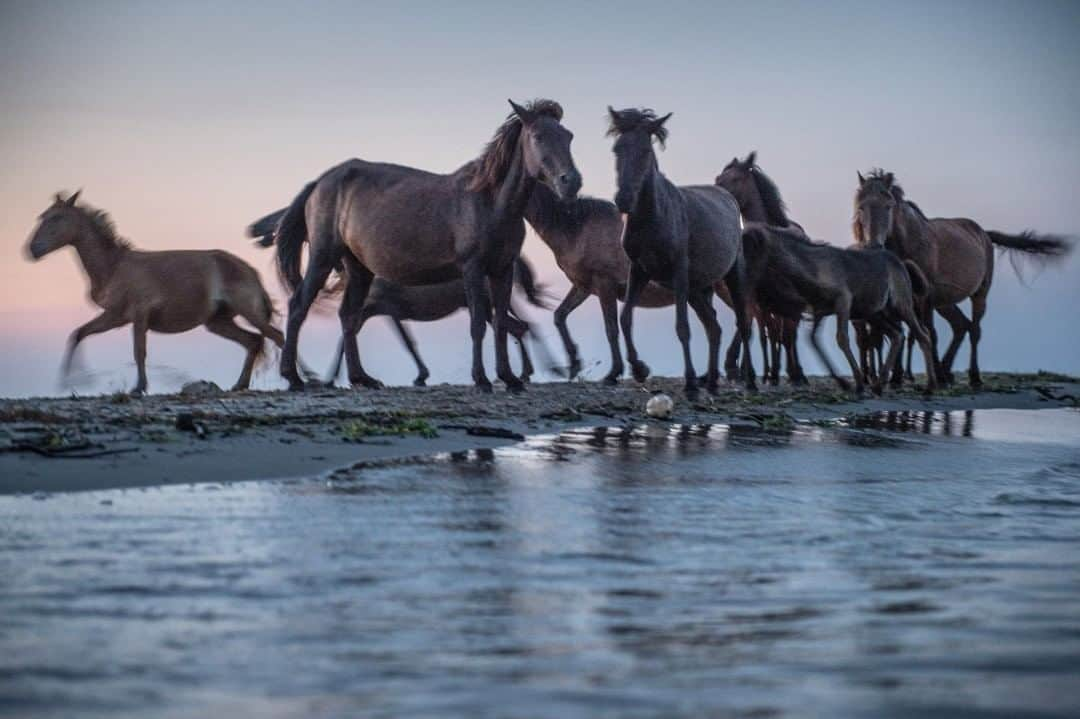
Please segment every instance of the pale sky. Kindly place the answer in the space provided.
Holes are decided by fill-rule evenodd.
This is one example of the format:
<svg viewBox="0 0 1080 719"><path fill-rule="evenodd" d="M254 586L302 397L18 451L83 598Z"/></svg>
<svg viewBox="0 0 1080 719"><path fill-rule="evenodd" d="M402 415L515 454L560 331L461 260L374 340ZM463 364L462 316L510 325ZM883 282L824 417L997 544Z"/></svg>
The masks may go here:
<svg viewBox="0 0 1080 719"><path fill-rule="evenodd" d="M587 193L610 198L615 188L610 139L604 138L605 106L643 105L674 114L660 168L677 183L709 182L730 158L757 148L762 167L779 184L793 216L814 236L847 246L856 169L889 168L929 215L968 216L990 229L1080 233L1080 44L1080 4L1072 2L593 3L308 3L8 2L0 4L0 235L5 261L0 262L0 396L57 393L60 354L69 331L95 314L86 297L86 281L70 250L31 265L21 252L37 216L57 190L83 187L85 201L111 212L121 232L142 248L225 248L254 263L275 295L281 297L267 252L251 248L241 233L249 221L288 202L301 186L332 164L354 156L448 172L475 156L507 112L506 98L552 97L563 103ZM1080 296L1080 262L1074 256L1063 269L1048 270L1023 287L1001 261L991 293L980 353L984 369L1080 371L1080 342L1075 329ZM174 337L150 337L150 389L162 392L196 376L230 385L239 371L240 349L201 330ZM435 381L468 381L468 342L464 314L442 323L414 327ZM129 329L87 339L82 362L100 375L95 390L119 389L133 384ZM392 384L409 381L413 370L383 320L374 320L360 337L369 371ZM643 311L639 333L645 359L660 373L680 372L672 310ZM602 376L608 355L594 300L570 318L586 359L601 362L591 376ZM309 323L301 347L309 363L323 367L336 338L336 316ZM545 246L530 237L525 251L560 295L567 287ZM549 313L533 315L555 346ZM696 342L703 351L701 327L692 325ZM723 313L726 337L733 330L729 313ZM278 386L276 371L261 386Z"/></svg>

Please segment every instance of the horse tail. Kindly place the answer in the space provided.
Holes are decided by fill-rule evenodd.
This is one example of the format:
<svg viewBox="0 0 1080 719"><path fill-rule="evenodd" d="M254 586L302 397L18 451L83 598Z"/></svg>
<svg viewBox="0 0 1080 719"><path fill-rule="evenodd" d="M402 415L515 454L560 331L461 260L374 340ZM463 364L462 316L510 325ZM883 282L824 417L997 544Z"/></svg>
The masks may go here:
<svg viewBox="0 0 1080 719"><path fill-rule="evenodd" d="M1073 248L1072 241L1064 236L1047 234L1038 234L1030 229L1014 235L987 229L987 234L992 242L1008 254L1010 262L1019 279L1024 280L1017 260L1028 260L1042 266L1061 262Z"/></svg>
<svg viewBox="0 0 1080 719"><path fill-rule="evenodd" d="M313 181L305 186L288 207L280 218L275 229L273 241L276 246L276 257L279 277L289 291L294 293L301 281L300 265L303 244L308 241L306 218L306 202L316 187L317 181Z"/></svg>
<svg viewBox="0 0 1080 719"><path fill-rule="evenodd" d="M246 230L247 236L256 240L256 244L262 247L271 247L274 243L274 232L282 217L286 212L288 208L283 208L267 215L251 223Z"/></svg>
<svg viewBox="0 0 1080 719"><path fill-rule="evenodd" d="M903 263L909 277L914 295L921 300L928 294L930 287L929 283L925 275L919 266L913 260L904 260Z"/></svg>
<svg viewBox="0 0 1080 719"><path fill-rule="evenodd" d="M546 288L536 282L534 270L525 258L518 256L514 262L514 282L521 288L530 304L542 309L551 309L543 295Z"/></svg>

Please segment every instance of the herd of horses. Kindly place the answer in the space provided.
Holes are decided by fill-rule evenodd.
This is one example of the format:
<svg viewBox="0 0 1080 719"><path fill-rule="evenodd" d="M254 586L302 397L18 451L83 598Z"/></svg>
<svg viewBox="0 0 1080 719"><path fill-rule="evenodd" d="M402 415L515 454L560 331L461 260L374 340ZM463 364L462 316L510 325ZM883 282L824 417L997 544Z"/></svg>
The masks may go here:
<svg viewBox="0 0 1080 719"><path fill-rule="evenodd" d="M605 383L616 383L625 371L620 334L633 378L643 382L651 372L635 346L633 320L636 307L675 307L676 333L682 349L686 395L719 388L721 331L713 303L714 293L733 309L737 329L724 357L724 373L753 389L756 379L751 352L752 324L758 324L766 381L778 384L783 353L790 382L806 382L798 357L798 325L808 318L812 348L842 388L849 388L819 344L819 328L825 317L836 316L836 338L858 392L910 380L912 347L918 343L927 369L926 392L953 381L952 365L965 336L970 344L969 383L981 385L977 350L994 268L994 248L1047 262L1063 257L1072 246L1065 237L985 230L972 220L927 218L888 171L859 174L854 204L853 246L843 248L814 240L789 217L777 187L757 164L755 154L731 161L710 185L675 185L661 171L655 147L666 143L670 116L643 109L608 110L617 172L614 202L577 195L583 182L571 154L572 133L562 124L563 110L555 101L540 100L516 105L479 157L448 175L353 158L308 183L288 206L252 223L248 233L275 249L279 275L291 293L284 334L273 325L273 306L253 267L223 250L140 252L118 236L107 214L58 195L41 216L27 248L33 260L68 244L76 248L90 281L90 296L103 312L71 334L64 362L65 371L78 344L89 335L132 323L138 379L134 393L146 391L146 332L180 332L200 326L243 345L247 354L235 389L246 388L267 339L281 348L281 374L295 390L316 379L298 360L298 336L311 307L321 294L340 290L341 355L352 386L381 387L362 365L356 334L370 316L389 315L418 367L417 385L430 375L403 320L433 321L466 306L470 316L473 382L484 392L493 389L483 363L482 344L489 322L495 334L496 375L510 391L520 391L534 369L523 342L530 328L510 301L516 283L537 306L543 303L531 269L520 255L528 223L552 252L572 286L553 314L574 377L583 367L566 318L591 295L598 297L612 359ZM689 315L691 308L703 326L708 342L707 370L699 376L691 358ZM942 315L954 331L947 350L939 356L933 313ZM522 375L514 375L508 355L508 334L522 347ZM850 344L849 326L855 326L857 360ZM906 332L909 342L906 368L901 354ZM970 318L957 306L970 299ZM236 324L241 316L256 332Z"/></svg>

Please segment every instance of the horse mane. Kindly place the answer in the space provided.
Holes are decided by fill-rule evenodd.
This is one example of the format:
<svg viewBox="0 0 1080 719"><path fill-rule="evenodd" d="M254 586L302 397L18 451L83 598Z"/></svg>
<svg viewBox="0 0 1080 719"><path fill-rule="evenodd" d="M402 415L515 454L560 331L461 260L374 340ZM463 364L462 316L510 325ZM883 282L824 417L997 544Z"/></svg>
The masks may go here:
<svg viewBox="0 0 1080 719"><path fill-rule="evenodd" d="M538 182L530 197L526 210L526 218L536 231L559 230L571 236L577 235L589 219L606 212L614 214L615 208L611 202L597 198L580 196L570 201L560 201L547 186Z"/></svg>
<svg viewBox="0 0 1080 719"><path fill-rule="evenodd" d="M756 165L752 165L750 173L761 197L770 224L786 228L790 223L787 214L787 207L781 196L777 185Z"/></svg>
<svg viewBox="0 0 1080 719"><path fill-rule="evenodd" d="M900 201L904 201L916 214L924 220L928 221L929 219L926 215L918 205L912 201L908 200L903 200L902 189L900 197L898 200Z"/></svg>
<svg viewBox="0 0 1080 719"><path fill-rule="evenodd" d="M122 249L133 249L133 243L118 234L114 222L106 211L98 209L82 203L71 206L78 211L89 221L97 236L109 245ZM56 198L57 203L67 204L68 200L57 193Z"/></svg>
<svg viewBox="0 0 1080 719"><path fill-rule="evenodd" d="M465 167L467 181L466 188L471 191L482 191L496 187L508 172L522 128L522 120L512 111L498 129L479 157ZM538 99L526 104L526 110L539 116L548 116L560 122L564 113L560 104L552 100Z"/></svg>
<svg viewBox="0 0 1080 719"><path fill-rule="evenodd" d="M621 110L613 114L609 112L609 127L605 136L617 136L637 129L644 125L654 123L658 118L654 110L647 108L632 108ZM667 127L660 125L652 129L652 133L657 139L661 146L664 147L668 134Z"/></svg>

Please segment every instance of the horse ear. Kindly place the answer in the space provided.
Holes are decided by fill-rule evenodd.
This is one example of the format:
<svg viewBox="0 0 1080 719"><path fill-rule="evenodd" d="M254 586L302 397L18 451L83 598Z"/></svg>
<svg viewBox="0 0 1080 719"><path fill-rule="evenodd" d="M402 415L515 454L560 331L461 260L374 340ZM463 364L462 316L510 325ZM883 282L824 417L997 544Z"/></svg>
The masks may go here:
<svg viewBox="0 0 1080 719"><path fill-rule="evenodd" d="M753 167L756 163L756 150L750 152L747 157L743 164L748 168Z"/></svg>
<svg viewBox="0 0 1080 719"><path fill-rule="evenodd" d="M613 108L612 106L608 105L607 108L612 123L614 124L619 122L620 118L620 113Z"/></svg>
<svg viewBox="0 0 1080 719"><path fill-rule="evenodd" d="M655 120L651 123L651 129L653 133L657 132L663 128L665 124L670 118L674 113L669 113L662 117Z"/></svg>
<svg viewBox="0 0 1080 719"><path fill-rule="evenodd" d="M886 184L890 187L892 187L894 183L894 173L890 172L885 174L885 179Z"/></svg>
<svg viewBox="0 0 1080 719"><path fill-rule="evenodd" d="M512 99L507 99L514 112L524 125L530 124L535 118L535 113L534 113L526 108L515 103Z"/></svg>
<svg viewBox="0 0 1080 719"><path fill-rule="evenodd" d="M66 204L71 207L75 206L76 202L82 191L81 187L67 199Z"/></svg>
<svg viewBox="0 0 1080 719"><path fill-rule="evenodd" d="M862 176L861 171L857 171L857 176L860 187L864 185L865 185L865 178Z"/></svg>

